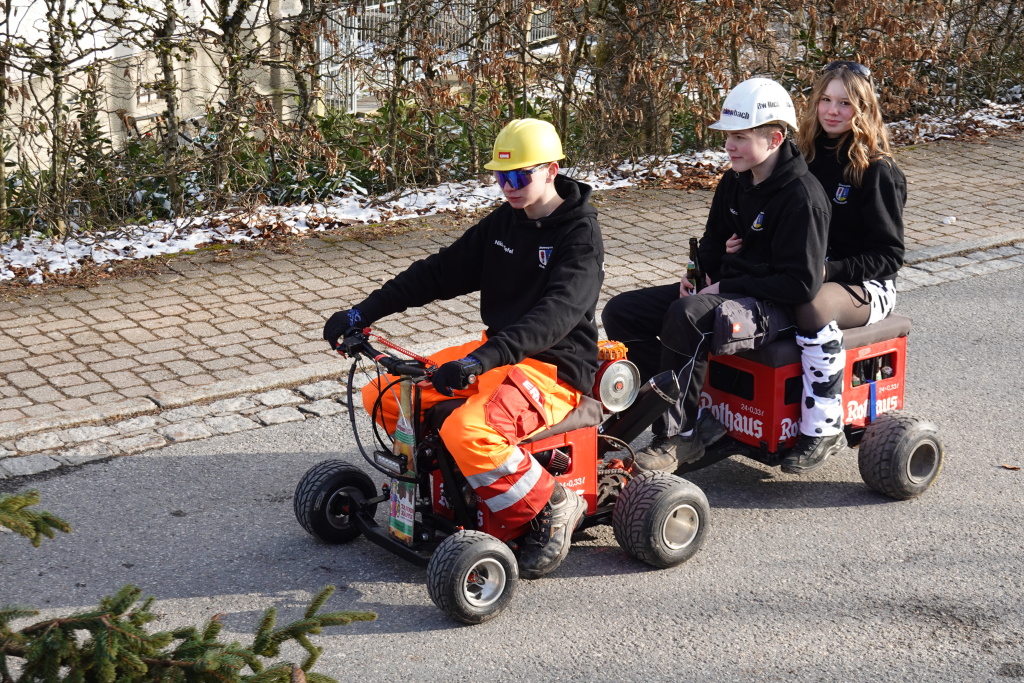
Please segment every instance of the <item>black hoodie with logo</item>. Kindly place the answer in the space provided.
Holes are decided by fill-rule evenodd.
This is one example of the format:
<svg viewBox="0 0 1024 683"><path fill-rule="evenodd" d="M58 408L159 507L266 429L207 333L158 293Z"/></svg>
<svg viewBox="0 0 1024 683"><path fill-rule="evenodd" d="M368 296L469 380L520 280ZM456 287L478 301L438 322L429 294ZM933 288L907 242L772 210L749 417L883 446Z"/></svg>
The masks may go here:
<svg viewBox="0 0 1024 683"><path fill-rule="evenodd" d="M839 147L823 133L815 141L816 147L815 156L808 169L821 183L832 204L832 216L830 224L826 281L858 284L868 280L894 279L903 262L905 252L904 239L903 210L907 197L906 177L889 157L872 160L864 173L860 186L853 186L844 180L843 172L849 160L849 136Z"/></svg>
<svg viewBox="0 0 1024 683"><path fill-rule="evenodd" d="M603 244L595 209L589 202L591 187L561 175L555 178L555 189L564 202L548 217L532 220L506 202L460 236L453 244L413 264L355 306L372 322L405 309L480 291L480 312L489 339L472 353L487 370L533 358L556 366L560 380L589 395L598 366L595 310L604 274Z"/></svg>
<svg viewBox="0 0 1024 683"><path fill-rule="evenodd" d="M797 305L811 300L822 285L831 206L818 180L811 174L799 150L788 138L777 151L778 158L771 174L764 182L754 185L751 171L740 173L730 170L723 175L716 189L699 249L702 265L713 281L719 283L720 292L748 295L787 305ZM743 240L741 251L733 254L725 254L725 243L734 233Z"/></svg>

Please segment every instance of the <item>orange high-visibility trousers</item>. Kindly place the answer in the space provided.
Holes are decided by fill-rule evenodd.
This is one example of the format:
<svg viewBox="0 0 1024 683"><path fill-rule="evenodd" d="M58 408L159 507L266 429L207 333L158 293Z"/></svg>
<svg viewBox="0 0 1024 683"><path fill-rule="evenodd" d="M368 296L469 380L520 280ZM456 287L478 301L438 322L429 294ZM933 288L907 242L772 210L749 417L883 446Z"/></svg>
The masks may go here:
<svg viewBox="0 0 1024 683"><path fill-rule="evenodd" d="M519 364L499 367L483 373L469 388L455 392L455 398L465 398L466 402L446 419L440 431L441 438L469 483L497 520L509 527L524 524L537 515L550 498L556 480L533 457L518 447L519 443L530 436L561 421L579 402L581 393L558 381L556 367L533 359L527 359ZM397 385L381 396L381 409L378 420L389 433L393 433L399 415ZM448 348L428 357L437 365L469 355L483 342L475 341L470 343ZM370 413L380 394L380 387L398 378L386 374L382 379L372 381L362 389L364 406ZM421 388L420 400L423 411L444 400L452 400L430 387Z"/></svg>

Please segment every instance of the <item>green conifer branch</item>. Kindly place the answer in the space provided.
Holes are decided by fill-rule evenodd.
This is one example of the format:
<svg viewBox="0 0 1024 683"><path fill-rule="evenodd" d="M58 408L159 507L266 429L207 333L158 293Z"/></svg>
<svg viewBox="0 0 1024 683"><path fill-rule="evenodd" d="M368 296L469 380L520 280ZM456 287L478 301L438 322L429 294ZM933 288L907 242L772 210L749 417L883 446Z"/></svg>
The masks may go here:
<svg viewBox="0 0 1024 683"><path fill-rule="evenodd" d="M307 683L332 683L330 678L321 674L311 672L306 674L305 678Z"/></svg>
<svg viewBox="0 0 1024 683"><path fill-rule="evenodd" d="M40 497L39 491L30 490L22 493L0 496L0 525L9 529L20 535L29 539L33 546L39 547L44 536L51 539L55 537L55 531L70 532L71 528L67 522L51 513L44 511L37 511L26 509L39 503Z"/></svg>
<svg viewBox="0 0 1024 683"><path fill-rule="evenodd" d="M367 612L320 612L335 589L329 585L316 594L307 607L302 618L276 629L277 609L267 608L249 648L237 642L224 643L219 640L223 627L220 614L211 618L201 631L193 626L148 634L144 627L159 617L152 612L153 596L143 598L141 589L128 584L114 594L102 598L97 608L32 624L15 631L10 625L14 620L37 616L38 610L12 606L0 607L0 683L15 683L7 664L13 659L20 660L20 680L61 683L139 683L191 681L237 683L338 683L330 677L309 672L323 651L308 636L321 633L323 628L376 619L376 614ZM39 503L39 493L33 491L0 497L0 524L27 538L38 547L43 536L53 538L55 530L70 532L70 525L52 514L26 509ZM281 661L265 668L265 660L278 656L283 643L295 642L308 653L301 665ZM247 666L252 675L243 674Z"/></svg>
<svg viewBox="0 0 1024 683"><path fill-rule="evenodd" d="M333 594L335 591L335 586L329 585L320 591L312 600L305 613L305 618L313 618L320 610L326 602Z"/></svg>

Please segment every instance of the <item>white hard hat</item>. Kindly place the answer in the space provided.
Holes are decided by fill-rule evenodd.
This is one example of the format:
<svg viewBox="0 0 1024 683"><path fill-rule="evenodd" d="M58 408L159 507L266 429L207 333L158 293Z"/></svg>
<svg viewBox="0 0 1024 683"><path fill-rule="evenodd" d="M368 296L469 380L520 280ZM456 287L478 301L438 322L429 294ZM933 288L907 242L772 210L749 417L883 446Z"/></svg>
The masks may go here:
<svg viewBox="0 0 1024 683"><path fill-rule="evenodd" d="M795 110L791 97L779 83L767 78L751 78L735 86L726 97L719 120L708 127L716 130L729 131L749 129L773 122L786 124L795 131L797 130Z"/></svg>

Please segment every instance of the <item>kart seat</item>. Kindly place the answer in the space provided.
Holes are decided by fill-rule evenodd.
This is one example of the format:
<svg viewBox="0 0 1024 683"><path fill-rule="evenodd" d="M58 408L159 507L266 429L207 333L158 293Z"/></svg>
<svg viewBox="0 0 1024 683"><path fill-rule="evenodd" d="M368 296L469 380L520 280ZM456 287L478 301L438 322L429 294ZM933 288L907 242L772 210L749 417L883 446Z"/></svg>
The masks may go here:
<svg viewBox="0 0 1024 683"><path fill-rule="evenodd" d="M583 395L579 404L558 423L526 439L523 443L535 442L553 436L588 427L594 427L601 424L604 418L603 406L601 402L589 396Z"/></svg>
<svg viewBox="0 0 1024 683"><path fill-rule="evenodd" d="M843 330L845 348L848 350L891 339L908 336L911 328L911 318L896 314L892 314L877 323ZM792 337L777 340L759 349L742 353L737 355L760 364L776 368L800 362L800 348Z"/></svg>

